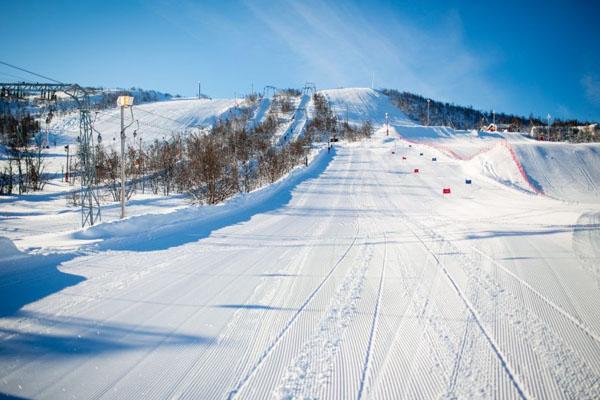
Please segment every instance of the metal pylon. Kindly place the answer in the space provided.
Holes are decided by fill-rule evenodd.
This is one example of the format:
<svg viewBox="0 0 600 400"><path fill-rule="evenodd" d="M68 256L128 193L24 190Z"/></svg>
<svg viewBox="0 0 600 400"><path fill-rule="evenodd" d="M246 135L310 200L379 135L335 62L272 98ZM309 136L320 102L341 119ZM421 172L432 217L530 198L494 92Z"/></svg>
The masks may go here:
<svg viewBox="0 0 600 400"><path fill-rule="evenodd" d="M88 109L82 108L80 111L80 143L79 150L81 178L81 215L82 227L88 225L93 226L96 222L101 220L101 211L96 186L96 157L93 140L93 132L91 122L90 114Z"/></svg>

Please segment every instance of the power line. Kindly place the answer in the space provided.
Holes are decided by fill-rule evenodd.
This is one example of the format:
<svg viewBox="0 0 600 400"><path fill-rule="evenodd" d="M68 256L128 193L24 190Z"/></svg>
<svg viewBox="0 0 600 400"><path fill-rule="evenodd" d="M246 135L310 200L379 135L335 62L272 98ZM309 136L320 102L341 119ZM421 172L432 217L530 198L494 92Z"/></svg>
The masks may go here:
<svg viewBox="0 0 600 400"><path fill-rule="evenodd" d="M13 65L0 60L0 64L2 64L15 69L25 72L44 79L57 83L61 84L65 84L62 82L54 79L31 71L24 68Z"/></svg>
<svg viewBox="0 0 600 400"><path fill-rule="evenodd" d="M169 132L174 132L174 130L149 123L149 122L137 120L138 123L147 127L161 130ZM107 112L102 111L98 111L99 114L103 115L107 118L96 122L102 123L106 123L110 120L114 120L115 119L120 118L119 115L111 114ZM187 128L189 127L180 123L179 124L184 127ZM140 109L136 107L136 111L140 111ZM156 115L159 116L161 115ZM162 117L165 118L167 117Z"/></svg>
<svg viewBox="0 0 600 400"><path fill-rule="evenodd" d="M21 76L12 74L5 72L0 72L0 74L5 76L10 77L14 79L15 78L23 81L24 83L28 79Z"/></svg>
<svg viewBox="0 0 600 400"><path fill-rule="evenodd" d="M137 111L141 111L141 112L153 115L169 120L178 124L186 128L190 126L179 121L169 117L164 116L155 112L153 112L141 109L142 108L136 108Z"/></svg>

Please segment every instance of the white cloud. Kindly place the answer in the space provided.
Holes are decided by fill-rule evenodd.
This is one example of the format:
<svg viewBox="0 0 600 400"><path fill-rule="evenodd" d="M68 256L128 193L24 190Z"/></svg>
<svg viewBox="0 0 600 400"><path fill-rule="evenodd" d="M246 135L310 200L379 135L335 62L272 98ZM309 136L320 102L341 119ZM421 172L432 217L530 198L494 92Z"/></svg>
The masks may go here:
<svg viewBox="0 0 600 400"><path fill-rule="evenodd" d="M340 3L286 1L282 2L260 3L247 0L246 5L250 11L297 55L301 64L306 67L308 74L312 73L333 86L370 85L371 72L375 73L375 81L383 86L413 91L442 100L451 100L464 103L477 103L481 108L506 105L506 93L487 78L486 73L490 57L474 54L465 44L461 19L458 13L450 12L437 26L434 31L424 30L405 17L389 12L383 11L375 17L369 17L360 6Z"/></svg>

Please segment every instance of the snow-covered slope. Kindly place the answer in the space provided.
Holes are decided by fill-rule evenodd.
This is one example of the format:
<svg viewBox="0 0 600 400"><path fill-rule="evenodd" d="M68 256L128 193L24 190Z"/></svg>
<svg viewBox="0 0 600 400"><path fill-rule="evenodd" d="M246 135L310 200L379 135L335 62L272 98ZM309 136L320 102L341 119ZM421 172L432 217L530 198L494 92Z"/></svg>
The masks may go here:
<svg viewBox="0 0 600 400"><path fill-rule="evenodd" d="M517 133L495 133L459 131L446 127L402 126L393 125L394 130L406 142L423 145L436 150L453 159L467 161L469 166L481 173L511 187L546 195L562 200L579 202L600 203L600 144L541 143Z"/></svg>
<svg viewBox="0 0 600 400"><path fill-rule="evenodd" d="M373 138L357 143L337 143L333 152L323 151L309 168L301 168L274 185L219 206L183 207L169 214L142 215L65 234L38 236L38 255L24 255L9 241L0 239L0 395L24 398L193 399L202 398L255 399L321 398L325 399L470 398L518 399L529 398L600 399L600 202L597 198L598 145L542 144L514 135L459 132L446 128L417 126L394 113L389 137L383 125L388 100L367 88L326 91L338 114L357 124L369 118L378 128ZM44 218L44 207L28 210L29 203L46 200L31 195L15 208L0 202L2 228L19 229L12 221L26 216ZM59 242L61 251L43 249ZM29 267L35 260L35 269L18 267L23 260Z"/></svg>
<svg viewBox="0 0 600 400"><path fill-rule="evenodd" d="M327 99L334 112L342 122L347 119L351 123L360 124L367 120L377 124L383 124L385 121L385 115L387 112L390 124L405 126L411 126L415 125L412 121L401 112L398 108L393 105L388 97L370 88L344 88L342 89L330 89L320 91Z"/></svg>
<svg viewBox="0 0 600 400"><path fill-rule="evenodd" d="M22 300L18 307L0 308L0 393L27 398L125 398L130 399L195 398L360 398L600 398L600 299L597 242L597 215L589 205L570 204L503 186L470 168L469 161L453 158L435 147L402 141L380 127L374 138L358 144L337 144L334 153L323 153L314 166L258 196L259 202L246 209L241 202L215 208L206 214L183 210L168 216L138 217L78 233L82 239L101 240L93 250L37 258L47 273L0 275L0 301L6 296ZM499 147L489 152L491 157L506 157ZM14 256L14 246L0 242ZM474 179L471 185L464 184L465 175ZM452 188L451 194L441 194L444 187Z"/></svg>
<svg viewBox="0 0 600 400"><path fill-rule="evenodd" d="M167 138L177 132L203 127L210 125L236 105L236 99L179 99L138 105L134 105L133 110L135 120L139 121L139 127L138 132L141 136L143 141L151 142L157 139ZM111 109L102 111L94 115L94 127L102 136L105 141L110 142L119 139L120 125L120 109ZM51 126L51 130L59 133L64 132L73 141L79 133L79 115L75 113L64 118L55 120ZM132 121L130 112L126 111L125 118L126 124ZM138 124L134 123L127 131L129 137Z"/></svg>
<svg viewBox="0 0 600 400"><path fill-rule="evenodd" d="M534 184L547 195L564 200L600 204L600 145L596 144L539 143L516 143L512 145L527 174L534 180Z"/></svg>

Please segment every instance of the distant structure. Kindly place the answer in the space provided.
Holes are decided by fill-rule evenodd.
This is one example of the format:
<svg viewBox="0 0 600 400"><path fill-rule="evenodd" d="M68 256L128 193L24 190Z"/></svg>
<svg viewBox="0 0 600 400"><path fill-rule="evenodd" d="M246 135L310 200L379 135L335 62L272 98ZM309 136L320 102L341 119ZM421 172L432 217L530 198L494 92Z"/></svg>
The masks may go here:
<svg viewBox="0 0 600 400"><path fill-rule="evenodd" d="M93 131L90 110L89 94L102 90L98 88L82 87L76 84L56 83L0 83L0 99L6 101L11 99L15 100L26 101L32 98L36 98L40 101L57 102L57 92L63 92L75 101L80 112L79 137L78 135L79 148L81 188L81 219L82 227L88 225L92 226L97 221L101 219L100 205L95 185L96 181L96 155L93 137Z"/></svg>
<svg viewBox="0 0 600 400"><path fill-rule="evenodd" d="M316 92L316 84L313 82L306 82L302 90L303 95L314 95Z"/></svg>
<svg viewBox="0 0 600 400"><path fill-rule="evenodd" d="M600 127L598 123L575 126L559 126L553 125L549 127L546 125L533 126L529 133L532 138L543 141L556 141L585 142L596 142L600 136Z"/></svg>
<svg viewBox="0 0 600 400"><path fill-rule="evenodd" d="M268 85L264 87L263 92L263 97L273 97L277 92L278 89L274 86L270 85ZM272 95L270 96L269 96L269 92Z"/></svg>
<svg viewBox="0 0 600 400"><path fill-rule="evenodd" d="M513 124L498 124L492 123L482 128L483 131L492 132L517 132L518 130L517 126Z"/></svg>

